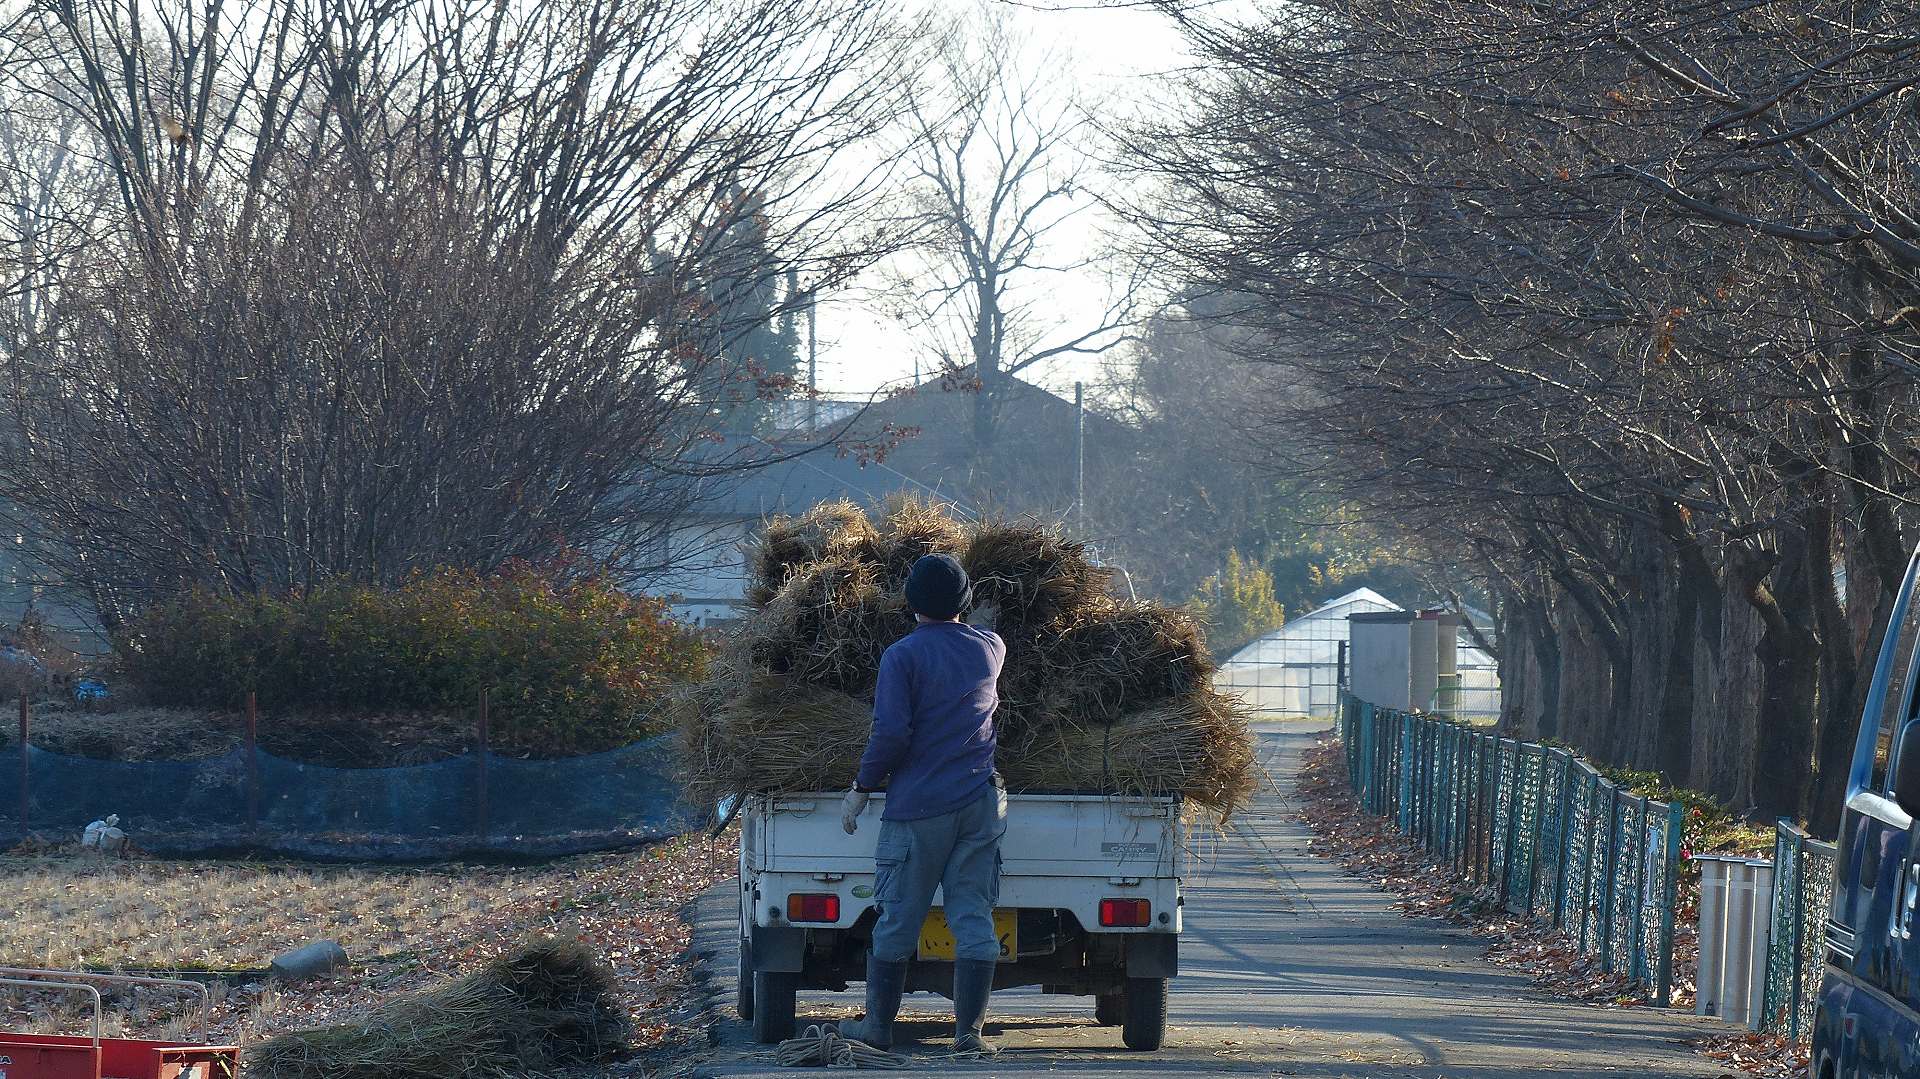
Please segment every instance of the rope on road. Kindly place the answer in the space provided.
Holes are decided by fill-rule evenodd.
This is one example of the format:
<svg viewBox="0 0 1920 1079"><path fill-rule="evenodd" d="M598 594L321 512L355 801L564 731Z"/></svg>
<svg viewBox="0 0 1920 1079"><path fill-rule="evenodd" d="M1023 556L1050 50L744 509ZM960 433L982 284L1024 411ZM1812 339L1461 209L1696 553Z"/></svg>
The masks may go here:
<svg viewBox="0 0 1920 1079"><path fill-rule="evenodd" d="M909 1061L904 1056L876 1048L863 1042L842 1037L835 1028L822 1024L807 1027L800 1036L780 1042L775 1053L777 1063L784 1067L824 1067L832 1069L888 1068L907 1068Z"/></svg>

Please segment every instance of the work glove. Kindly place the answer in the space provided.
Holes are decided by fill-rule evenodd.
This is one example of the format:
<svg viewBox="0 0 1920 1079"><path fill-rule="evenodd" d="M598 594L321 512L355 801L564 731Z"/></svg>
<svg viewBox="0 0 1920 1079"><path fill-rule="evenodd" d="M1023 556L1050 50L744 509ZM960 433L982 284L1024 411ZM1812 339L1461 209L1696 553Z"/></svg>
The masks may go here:
<svg viewBox="0 0 1920 1079"><path fill-rule="evenodd" d="M843 800L843 828L847 835L855 834L858 826L857 821L867 804L870 795L857 789L849 789Z"/></svg>

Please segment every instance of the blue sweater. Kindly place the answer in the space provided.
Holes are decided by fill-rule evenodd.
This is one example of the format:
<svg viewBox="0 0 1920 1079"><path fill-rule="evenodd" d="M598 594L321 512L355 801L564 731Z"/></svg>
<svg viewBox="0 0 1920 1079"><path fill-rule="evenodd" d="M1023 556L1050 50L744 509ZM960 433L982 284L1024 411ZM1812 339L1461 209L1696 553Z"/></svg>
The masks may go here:
<svg viewBox="0 0 1920 1079"><path fill-rule="evenodd" d="M996 634L957 622L920 623L908 636L890 646L882 656L876 689L873 729L855 783L864 790L887 789L883 820L915 820L939 815L967 805L990 784L994 772L995 736L993 717L998 701L996 682L1005 658L1005 645Z"/></svg>

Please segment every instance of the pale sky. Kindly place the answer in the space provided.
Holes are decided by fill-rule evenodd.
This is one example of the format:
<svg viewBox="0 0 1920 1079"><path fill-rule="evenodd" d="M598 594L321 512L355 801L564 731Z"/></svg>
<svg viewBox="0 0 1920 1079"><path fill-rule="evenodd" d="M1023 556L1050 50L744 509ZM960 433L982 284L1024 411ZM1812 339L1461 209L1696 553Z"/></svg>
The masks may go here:
<svg viewBox="0 0 1920 1079"><path fill-rule="evenodd" d="M1132 8L1039 10L1034 7L1007 5L1016 26L1070 58L1090 95L1122 109L1150 94L1147 76L1180 67L1188 58L1182 38L1163 15ZM903 335L902 328L852 296L837 302L822 301L819 310L819 386L828 394L863 394L882 386L910 381L915 369L917 344ZM1066 321L1082 310L1084 319L1098 319L1106 293L1104 283L1090 275L1050 275L1042 284ZM1093 381L1105 357L1059 360L1021 375L1060 391L1069 390L1077 377ZM1079 215L1062 238L1065 258L1083 255L1100 231L1115 225L1096 209ZM921 354L922 369L931 371L935 361ZM968 0L938 0L957 8Z"/></svg>

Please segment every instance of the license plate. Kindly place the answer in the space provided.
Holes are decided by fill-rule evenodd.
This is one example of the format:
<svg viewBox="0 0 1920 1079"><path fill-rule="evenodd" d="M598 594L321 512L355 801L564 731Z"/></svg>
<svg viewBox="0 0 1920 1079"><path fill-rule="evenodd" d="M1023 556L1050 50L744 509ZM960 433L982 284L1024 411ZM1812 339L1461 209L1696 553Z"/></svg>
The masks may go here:
<svg viewBox="0 0 1920 1079"><path fill-rule="evenodd" d="M918 959L954 961L956 955L956 943L942 908L931 909L922 926L918 947ZM996 908L993 913L994 930L999 944L999 958L1010 962L1018 956L1017 926L1017 911Z"/></svg>

